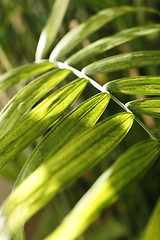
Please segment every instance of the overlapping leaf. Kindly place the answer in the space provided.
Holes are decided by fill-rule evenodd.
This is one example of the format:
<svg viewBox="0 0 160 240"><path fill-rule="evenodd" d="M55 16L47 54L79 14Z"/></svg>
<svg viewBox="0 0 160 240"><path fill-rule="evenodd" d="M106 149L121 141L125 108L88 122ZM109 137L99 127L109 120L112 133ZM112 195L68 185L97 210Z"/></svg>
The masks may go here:
<svg viewBox="0 0 160 240"><path fill-rule="evenodd" d="M110 99L110 95L101 93L84 102L70 114L69 114L54 127L44 139L37 147L32 154L25 164L16 181L15 186L16 187L26 178L44 161L46 161L52 156L63 146L68 142L83 133L96 123L96 122L103 112L107 106ZM14 236L14 240L19 240L19 234L23 234L23 229L20 229L18 233Z"/></svg>
<svg viewBox="0 0 160 240"><path fill-rule="evenodd" d="M57 0L56 0L54 4L50 15L47 23L43 30L42 30L40 38L37 46L36 55L36 60L38 60L42 59L50 48L54 41L60 27L65 13L67 8L70 1L71 0L63 0L63 5L61 1Z"/></svg>
<svg viewBox="0 0 160 240"><path fill-rule="evenodd" d="M129 113L122 113L113 116L101 122L81 136L74 139L63 147L52 157L44 163L21 184L18 186L3 205L0 220L4 224L1 224L1 235L5 232L8 236L13 233L22 225L37 211L47 203L60 189L65 187L69 183L75 180L85 172L90 169L112 150L124 137L127 133L132 125L133 121L133 115Z"/></svg>
<svg viewBox="0 0 160 240"><path fill-rule="evenodd" d="M160 31L160 26L159 24L155 24L153 25L143 26L131 28L121 31L114 35L109 37L103 38L93 43L79 51L74 54L65 61L70 65L74 65L88 58L99 54L113 48L113 47L118 46L123 43L127 42L139 37L149 35Z"/></svg>
<svg viewBox="0 0 160 240"><path fill-rule="evenodd" d="M1 156L0 163L0 169L10 160L23 150L29 145L33 142L49 128L66 110L73 103L83 90L87 84L87 80L83 79L79 79L69 84L63 88L52 94L44 100L38 105L28 114L17 124L0 139L0 152Z"/></svg>
<svg viewBox="0 0 160 240"><path fill-rule="evenodd" d="M29 84L24 88L4 107L0 113L0 137L2 137L23 115L25 113L39 100L48 92L67 76L70 72L67 70L53 70L41 76L37 79Z"/></svg>
<svg viewBox="0 0 160 240"><path fill-rule="evenodd" d="M119 54L115 56L109 57L95 62L87 66L83 69L83 72L88 75L92 75L105 72L112 72L127 69L137 67L135 68L142 67L152 65L160 65L160 51L156 50L157 51L139 51L128 53Z"/></svg>
<svg viewBox="0 0 160 240"><path fill-rule="evenodd" d="M134 112L137 113L148 115L156 118L160 118L160 98L151 98L149 99L135 100L127 103L126 106Z"/></svg>
<svg viewBox="0 0 160 240"><path fill-rule="evenodd" d="M21 182L28 176L44 161L46 161L53 157L56 152L68 142L86 131L97 122L97 121L107 106L110 99L109 94L101 93L88 100L84 102L70 114L69 114L55 126L38 146L25 164L16 182L16 186Z"/></svg>
<svg viewBox="0 0 160 240"><path fill-rule="evenodd" d="M109 82L105 85L104 86L108 91L113 92L120 92L126 94L134 95L138 94L147 95L160 95L160 77L158 76L140 76L136 77L132 77L114 80Z"/></svg>
<svg viewBox="0 0 160 240"><path fill-rule="evenodd" d="M135 8L137 7L123 6L115 7L106 9L99 12L77 27L73 29L64 36L57 45L52 52L50 56L50 60L52 61L57 59L63 56L69 52L73 49L84 39L91 34L99 29L105 24L119 16L123 15L123 14L131 12L144 11L148 11L156 13L156 11L152 9L143 7Z"/></svg>
<svg viewBox="0 0 160 240"><path fill-rule="evenodd" d="M47 61L44 61L40 63L33 63L29 64L16 68L13 69L5 73L0 76L0 92L1 92L12 86L17 83L27 79L34 76L38 75L47 71L55 67L55 64Z"/></svg>
<svg viewBox="0 0 160 240"><path fill-rule="evenodd" d="M109 206L118 199L121 193L129 184L143 175L146 170L152 165L160 153L160 143L151 140L147 140L136 144L133 146L117 160L117 162L106 171L100 177L96 182L78 203L60 225L49 237L45 238L47 240L56 240L63 239L65 235L65 240L70 240L75 239L96 219L104 208ZM74 228L74 231L71 230Z"/></svg>

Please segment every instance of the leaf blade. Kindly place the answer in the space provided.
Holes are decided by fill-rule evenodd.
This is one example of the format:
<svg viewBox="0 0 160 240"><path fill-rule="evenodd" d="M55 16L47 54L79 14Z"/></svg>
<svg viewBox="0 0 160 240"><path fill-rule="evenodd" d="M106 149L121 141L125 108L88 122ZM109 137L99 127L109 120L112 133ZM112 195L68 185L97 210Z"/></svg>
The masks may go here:
<svg viewBox="0 0 160 240"><path fill-rule="evenodd" d="M39 104L27 115L16 125L2 138L0 140L1 145L0 152L1 152L0 167L1 168L10 160L18 154L34 141L50 127L66 110L76 99L83 90L87 84L87 80L83 79L78 79L57 91L44 100Z"/></svg>
<svg viewBox="0 0 160 240"><path fill-rule="evenodd" d="M0 92L1 92L12 86L17 83L39 74L40 74L55 67L55 64L53 63L47 62L49 61L43 61L45 62L37 63L33 63L25 65L24 65L20 67L15 68L5 73L0 76Z"/></svg>
<svg viewBox="0 0 160 240"><path fill-rule="evenodd" d="M112 72L127 69L137 67L143 67L151 65L151 64L156 66L160 64L160 51L156 50L157 51L138 51L129 53L117 54L119 55L109 57L92 63L84 68L83 71L85 74L90 75L99 74L97 73Z"/></svg>
<svg viewBox="0 0 160 240"><path fill-rule="evenodd" d="M63 0L63 5L60 0L56 0L53 6L48 20L46 25L42 31L40 37L37 47L36 52L36 60L38 60L42 59L50 48L52 44L55 39L59 29L63 20L64 15L67 9L70 0ZM53 27L54 25L54 29L53 31Z"/></svg>
<svg viewBox="0 0 160 240"><path fill-rule="evenodd" d="M5 226L7 231L15 232L24 222L47 202L63 187L70 182L76 179L85 172L96 164L114 148L123 138L126 135L133 123L133 115L128 113L122 113L111 117L104 121L98 124L83 135L75 140L70 142L48 161L43 164L20 185L18 186L5 203L3 207L1 219L6 218ZM24 192L22 188L25 188L25 194L19 194ZM46 180L48 188L46 190ZM102 148L102 143L106 142L105 143ZM112 139L112 142L107 140ZM17 220L12 221L13 218ZM89 151L86 150L89 148Z"/></svg>
<svg viewBox="0 0 160 240"><path fill-rule="evenodd" d="M112 36L106 37L99 40L80 50L68 58L66 61L68 64L69 65L74 65L78 63L83 61L89 57L92 57L111 49L122 44L142 36L146 36L160 31L160 26L159 24L155 24L153 25L145 26L135 27L124 30L121 31Z"/></svg>
<svg viewBox="0 0 160 240"><path fill-rule="evenodd" d="M136 77L132 77L119 79L111 81L104 85L104 86L108 91L112 92L119 92L124 94L137 95L135 94L150 95L160 95L160 77L156 76L140 76Z"/></svg>
<svg viewBox="0 0 160 240"><path fill-rule="evenodd" d="M136 179L153 164L155 160L158 156L160 152L160 146L158 142L147 140L134 145L115 162L108 170L104 172L89 190L82 198L78 203L54 232L45 239L48 240L54 240L63 239L64 235L66 240L69 240L77 238L99 215L102 210L110 205L117 200L124 188L134 180ZM78 221L75 220L78 219Z"/></svg>
<svg viewBox="0 0 160 240"><path fill-rule="evenodd" d="M140 8L125 6L117 7L106 9L101 11L97 14L93 16L85 22L81 24L77 27L73 29L63 37L56 47L55 47L50 56L50 61L58 60L57 59L71 51L75 47L84 39L91 34L99 29L105 24L117 17L129 12L143 11L147 11L156 13L156 11L152 9L146 8Z"/></svg>
<svg viewBox="0 0 160 240"><path fill-rule="evenodd" d="M0 113L0 138L5 135L5 134L24 114L25 113L38 101L47 93L59 83L69 74L69 70L53 70L41 76L37 79L33 81L24 88L12 98L8 104L4 107Z"/></svg>
<svg viewBox="0 0 160 240"><path fill-rule="evenodd" d="M29 158L25 164L16 181L16 186L32 173L41 163L49 160L51 156L55 155L60 149L62 147L75 138L80 135L93 126L94 126L98 119L101 115L107 106L110 99L109 94L101 93L88 100L84 102L77 108L69 114L54 127L44 139L37 147Z"/></svg>
<svg viewBox="0 0 160 240"><path fill-rule="evenodd" d="M126 106L134 112L137 113L148 115L156 118L160 118L160 98L156 98L156 97L154 98L138 100L135 100L127 103Z"/></svg>

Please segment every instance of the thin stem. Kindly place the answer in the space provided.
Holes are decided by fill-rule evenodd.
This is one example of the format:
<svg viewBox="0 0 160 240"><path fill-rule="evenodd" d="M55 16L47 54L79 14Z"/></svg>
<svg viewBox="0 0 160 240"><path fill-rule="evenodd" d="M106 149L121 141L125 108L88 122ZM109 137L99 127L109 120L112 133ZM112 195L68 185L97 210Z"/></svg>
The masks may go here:
<svg viewBox="0 0 160 240"><path fill-rule="evenodd" d="M59 62L57 61L53 61L57 66L60 69L67 69L71 71L73 73L78 77L80 78L84 78L88 80L91 84L94 87L101 92L106 93L108 93L111 97L111 99L115 102L122 108L127 112L133 114L133 112L124 104L120 101L107 90L106 90L104 86L102 86L91 78L84 74L83 70L81 71L78 70L70 66L66 63ZM153 140L158 141L160 141L159 140L153 133L138 117L134 115L135 117L136 122L146 131Z"/></svg>

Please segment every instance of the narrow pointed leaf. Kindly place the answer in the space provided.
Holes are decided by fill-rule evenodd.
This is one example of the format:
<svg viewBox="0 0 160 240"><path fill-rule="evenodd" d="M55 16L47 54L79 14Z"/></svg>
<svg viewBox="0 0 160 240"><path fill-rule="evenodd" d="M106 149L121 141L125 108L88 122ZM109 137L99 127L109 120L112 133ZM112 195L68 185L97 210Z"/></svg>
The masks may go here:
<svg viewBox="0 0 160 240"><path fill-rule="evenodd" d="M103 38L93 43L79 51L67 59L67 63L70 65L74 65L85 60L86 59L93 56L98 55L101 53L120 45L121 44L132 40L139 37L149 35L158 32L160 32L160 24L153 24L155 25L143 26L131 28L121 31L114 35L109 37Z"/></svg>
<svg viewBox="0 0 160 240"><path fill-rule="evenodd" d="M0 92L1 92L12 86L17 83L27 79L29 78L40 74L46 72L46 71L55 67L55 64L53 63L47 62L49 61L45 61L41 63L33 63L29 64L16 68L13 69L5 73L0 76Z"/></svg>
<svg viewBox="0 0 160 240"><path fill-rule="evenodd" d="M54 127L44 139L36 148L23 167L15 183L14 188L15 188L37 168L42 162L46 161L56 153L63 146L72 139L72 140L77 136L83 133L96 123L99 118L107 106L110 99L110 96L107 94L101 93L89 99L84 102L72 112L69 114ZM19 240L18 235L23 232L23 227L15 236L14 240Z"/></svg>
<svg viewBox="0 0 160 240"><path fill-rule="evenodd" d="M88 100L84 102L70 114L69 114L54 127L44 139L36 148L33 153L27 161L24 166L18 178L17 177L16 186L21 182L28 176L44 161L46 161L53 157L53 155L57 152L68 142L78 136L79 136L86 131L95 124L100 117L107 106L110 99L109 94L101 93Z"/></svg>
<svg viewBox="0 0 160 240"><path fill-rule="evenodd" d="M128 6L118 6L120 7L115 7L106 9L101 11L95 15L90 18L86 21L70 31L70 32L65 35L57 45L52 52L50 56L50 60L52 61L63 56L69 52L77 46L81 41L94 32L95 32L99 29L104 25L117 17L130 12L144 11L148 11L156 13L156 11L152 9L143 7L141 8L132 7Z"/></svg>
<svg viewBox="0 0 160 240"><path fill-rule="evenodd" d="M150 99L136 100L135 100L127 103L126 106L134 112L136 113L148 115L156 118L160 118L160 98L154 98Z"/></svg>
<svg viewBox="0 0 160 240"><path fill-rule="evenodd" d="M5 232L9 235L17 231L19 227L25 223L30 217L47 203L59 190L75 180L98 163L102 159L122 140L129 130L133 123L133 115L129 113L120 113L122 114L117 114L101 122L83 134L67 144L51 158L44 163L16 188L2 207L2 211L0 219L1 225L1 235Z"/></svg>
<svg viewBox="0 0 160 240"><path fill-rule="evenodd" d="M4 107L0 113L0 137L1 137L25 114L32 106L54 87L60 82L68 75L70 71L66 70L54 70L41 76L37 79L29 84L24 88Z"/></svg>
<svg viewBox="0 0 160 240"><path fill-rule="evenodd" d="M49 128L64 112L76 99L84 89L88 81L84 79L79 79L75 81L54 93L47 98L38 105L6 134L3 138L0 139L0 151L1 155L0 164L1 169L7 162L11 160L33 142Z"/></svg>
<svg viewBox="0 0 160 240"><path fill-rule="evenodd" d="M138 94L147 95L160 95L160 77L156 76L140 76L138 77L131 77L127 78L119 79L109 82L103 86L109 91L112 92L118 92L126 94L134 95Z"/></svg>
<svg viewBox="0 0 160 240"><path fill-rule="evenodd" d="M128 53L119 54L115 56L106 58L95 62L89 65L83 69L83 71L85 74L92 75L105 72L112 72L122 70L137 67L135 68L142 67L153 65L160 65L160 51L156 51L158 50L154 51L139 51Z"/></svg>
<svg viewBox="0 0 160 240"><path fill-rule="evenodd" d="M65 240L71 240L75 239L96 219L100 214L103 209L109 206L118 199L124 189L132 182L138 179L143 175L146 170L153 164L155 160L158 156L160 152L160 144L157 142L148 140L136 144L132 147L118 159L116 163L100 176L100 177L90 189L82 198L60 225L49 237L45 238L47 240L59 240L65 238Z"/></svg>
<svg viewBox="0 0 160 240"><path fill-rule="evenodd" d="M60 27L65 13L67 8L70 1L71 0L63 0L63 4L62 1L56 0L54 4L49 18L46 25L42 31L38 44L36 52L36 60L38 60L42 59L50 48L54 41Z"/></svg>
<svg viewBox="0 0 160 240"><path fill-rule="evenodd" d="M141 238L139 239L142 240L151 240L149 239L155 240L159 240L160 238L160 226L159 228L160 220L160 198L159 198L156 205L154 210L151 216L144 232Z"/></svg>

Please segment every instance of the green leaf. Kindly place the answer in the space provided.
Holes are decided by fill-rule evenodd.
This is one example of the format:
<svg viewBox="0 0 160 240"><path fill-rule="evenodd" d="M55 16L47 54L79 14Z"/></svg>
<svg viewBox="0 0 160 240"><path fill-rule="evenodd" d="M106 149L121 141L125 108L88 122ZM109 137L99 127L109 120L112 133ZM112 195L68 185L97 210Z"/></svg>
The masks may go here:
<svg viewBox="0 0 160 240"><path fill-rule="evenodd" d="M98 163L102 159L122 140L129 130L133 123L133 115L129 113L120 113L122 114L117 114L101 122L83 134L67 144L58 151L55 155L45 162L15 189L6 201L2 207L2 212L0 220L1 232L0 230L1 235L5 232L8 236L16 232L20 226L24 224L30 217L47 203L59 190L75 180Z"/></svg>
<svg viewBox="0 0 160 240"><path fill-rule="evenodd" d="M67 76L70 72L71 71L65 70L53 70L41 76L34 81L29 84L13 97L9 103L4 107L0 113L0 137L1 137L21 118L24 114L25 113L38 101L47 93Z"/></svg>
<svg viewBox="0 0 160 240"><path fill-rule="evenodd" d="M160 152L160 144L157 142L148 140L136 144L133 146L116 161L108 170L103 173L100 177L90 189L82 198L60 225L49 237L45 238L47 240L58 240L63 239L68 240L75 239L96 219L100 214L103 209L109 206L118 199L122 191L129 185L143 175L146 170L153 164L155 160L158 156Z"/></svg>
<svg viewBox="0 0 160 240"><path fill-rule="evenodd" d="M36 52L36 60L39 60L43 58L52 45L55 39L62 22L63 18L67 8L70 1L71 0L63 0L63 5L61 1L57 0L56 0L52 8L52 10L46 25L42 31L38 44Z"/></svg>
<svg viewBox="0 0 160 240"><path fill-rule="evenodd" d="M18 177L16 182L16 186L32 173L43 161L46 161L53 157L66 143L78 136L79 136L93 126L97 121L107 106L110 99L109 94L101 93L84 102L77 108L69 114L56 125L43 140L36 148L33 153L27 161L24 166Z"/></svg>
<svg viewBox="0 0 160 240"><path fill-rule="evenodd" d="M153 99L149 99L135 100L127 103L126 106L134 112L137 113L148 115L156 118L160 118L160 98L151 98Z"/></svg>
<svg viewBox="0 0 160 240"><path fill-rule="evenodd" d="M109 37L103 38L93 43L79 51L74 54L65 61L69 64L67 65L74 65L85 60L86 59L93 56L98 55L101 53L120 45L121 44L132 40L139 37L149 35L160 31L160 24L155 24L153 25L143 26L131 28L121 31L114 35Z"/></svg>
<svg viewBox="0 0 160 240"><path fill-rule="evenodd" d="M148 240L152 239L153 240L159 240L160 238L160 230L159 226L160 220L160 198L159 198L156 205L154 210L151 216L144 232L141 238L139 239L142 240Z"/></svg>
<svg viewBox="0 0 160 240"><path fill-rule="evenodd" d="M45 62L37 63L33 63L29 64L19 67L13 69L5 73L0 76L0 92L1 92L12 86L17 83L21 81L25 80L29 78L40 74L47 71L47 70L51 69L55 67L55 64L53 63L47 62L49 61L43 61Z"/></svg>
<svg viewBox="0 0 160 240"><path fill-rule="evenodd" d="M22 151L33 142L49 128L71 105L77 98L83 90L87 84L87 80L83 79L79 79L69 84L51 95L39 104L27 115L17 124L0 139L0 151L1 155L0 164L0 169L9 161Z"/></svg>
<svg viewBox="0 0 160 240"><path fill-rule="evenodd" d="M136 77L132 77L119 79L109 82L103 86L109 91L112 92L118 92L126 94L137 95L135 94L150 95L160 95L160 77L156 76L140 76Z"/></svg>
<svg viewBox="0 0 160 240"><path fill-rule="evenodd" d="M63 146L72 139L72 140L77 136L83 133L96 123L99 118L107 106L110 99L110 96L107 94L101 93L87 100L69 114L56 125L36 148L33 153L24 165L15 183L14 188L16 187L26 178L44 161L48 160L52 156ZM22 229L17 234L24 233ZM14 238L18 240L18 234Z"/></svg>
<svg viewBox="0 0 160 240"><path fill-rule="evenodd" d="M89 65L83 69L83 73L84 73L87 75L92 75L100 73L108 72L112 72L122 70L137 67L135 68L142 67L153 65L159 65L160 63L160 51L156 50L154 51L139 51L128 53L119 54L115 56L109 57L95 62Z"/></svg>
<svg viewBox="0 0 160 240"><path fill-rule="evenodd" d="M156 10L155 10L148 8L143 7L139 8L127 6L118 6L120 7L115 7L106 9L99 12L77 27L73 29L65 35L57 45L52 52L50 56L50 61L53 61L59 58L60 58L69 52L73 49L85 38L98 30L104 25L117 17L118 17L126 13L141 11L148 11L156 13Z"/></svg>

